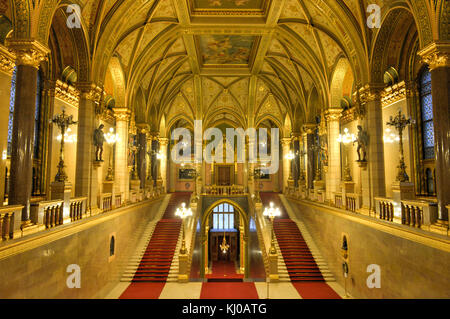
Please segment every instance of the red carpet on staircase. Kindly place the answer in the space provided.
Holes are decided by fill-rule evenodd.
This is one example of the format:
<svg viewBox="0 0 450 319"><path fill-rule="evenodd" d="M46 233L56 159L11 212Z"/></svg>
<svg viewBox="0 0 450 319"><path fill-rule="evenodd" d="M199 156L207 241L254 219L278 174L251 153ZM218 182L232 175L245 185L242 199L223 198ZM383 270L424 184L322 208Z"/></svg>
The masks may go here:
<svg viewBox="0 0 450 319"><path fill-rule="evenodd" d="M150 241L137 269L131 284L120 297L124 299L135 298L139 298L158 299L161 292L167 279L176 247L181 228L181 220L175 216L175 212L182 202L189 203L190 193L173 193L162 218L156 225Z"/></svg>
<svg viewBox="0 0 450 319"><path fill-rule="evenodd" d="M289 218L284 206L277 193L261 193L261 197L264 207L269 206L270 202L274 202L276 206L282 210L282 217L274 219L274 231L292 283L302 297L306 299L332 299L340 297L326 284L321 272L314 259L296 223Z"/></svg>

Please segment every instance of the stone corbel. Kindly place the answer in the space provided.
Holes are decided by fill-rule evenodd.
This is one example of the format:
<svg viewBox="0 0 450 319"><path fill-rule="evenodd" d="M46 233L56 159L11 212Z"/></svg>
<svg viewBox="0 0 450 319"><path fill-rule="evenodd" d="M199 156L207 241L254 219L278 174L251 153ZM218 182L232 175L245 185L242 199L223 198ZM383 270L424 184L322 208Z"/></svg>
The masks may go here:
<svg viewBox="0 0 450 319"><path fill-rule="evenodd" d="M309 124L304 124L302 127L302 132L307 135L314 134L315 131L317 127L317 124L311 123L307 123Z"/></svg>

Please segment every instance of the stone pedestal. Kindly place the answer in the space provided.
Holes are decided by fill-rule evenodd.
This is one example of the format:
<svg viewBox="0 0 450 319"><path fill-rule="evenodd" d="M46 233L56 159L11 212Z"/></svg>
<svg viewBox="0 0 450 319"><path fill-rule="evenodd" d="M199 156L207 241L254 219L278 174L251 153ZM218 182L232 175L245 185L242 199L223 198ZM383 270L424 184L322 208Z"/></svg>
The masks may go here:
<svg viewBox="0 0 450 319"><path fill-rule="evenodd" d="M275 282L279 281L278 266L278 254L269 254L269 276L270 282Z"/></svg>
<svg viewBox="0 0 450 319"><path fill-rule="evenodd" d="M341 189L344 196L347 194L351 194L355 192L355 183L353 182L342 182L341 185Z"/></svg>
<svg viewBox="0 0 450 319"><path fill-rule="evenodd" d="M104 181L103 184L103 193L110 193L112 194L114 190L114 181Z"/></svg>
<svg viewBox="0 0 450 319"><path fill-rule="evenodd" d="M51 184L51 200L62 200L64 201L63 206L63 224L69 223L71 221L70 218L70 202L72 190L72 184L68 182L56 182L56 181Z"/></svg>
<svg viewBox="0 0 450 319"><path fill-rule="evenodd" d="M411 200L415 199L414 184L415 183L409 182L395 182L392 186L393 198L395 202L399 204L403 200Z"/></svg>
<svg viewBox="0 0 450 319"><path fill-rule="evenodd" d="M131 190L135 191L139 191L140 189L141 181L139 180L131 180L130 182Z"/></svg>
<svg viewBox="0 0 450 319"><path fill-rule="evenodd" d="M186 254L180 254L179 257L179 269L178 282L188 282L189 277L187 271L188 273L188 255Z"/></svg>

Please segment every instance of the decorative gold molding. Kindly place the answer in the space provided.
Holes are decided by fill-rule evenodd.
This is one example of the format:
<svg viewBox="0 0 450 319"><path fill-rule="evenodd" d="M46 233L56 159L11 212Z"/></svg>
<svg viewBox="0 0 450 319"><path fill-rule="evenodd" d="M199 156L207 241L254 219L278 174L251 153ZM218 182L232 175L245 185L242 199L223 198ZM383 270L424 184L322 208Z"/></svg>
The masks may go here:
<svg viewBox="0 0 450 319"><path fill-rule="evenodd" d="M354 107L352 107L348 109L344 111L343 111L341 119L341 123L344 124L350 123L356 119L356 108Z"/></svg>
<svg viewBox="0 0 450 319"><path fill-rule="evenodd" d="M148 135L150 132L150 125L145 123L138 123L137 125L136 123L136 127L138 128L139 133Z"/></svg>
<svg viewBox="0 0 450 319"><path fill-rule="evenodd" d="M15 55L9 51L6 47L0 44L0 71L1 71L11 76L12 76L14 70L15 62Z"/></svg>
<svg viewBox="0 0 450 319"><path fill-rule="evenodd" d="M390 105L404 99L406 99L407 95L407 91L405 82L403 81L399 83L386 88L381 92L381 96L382 106L384 107L388 105Z"/></svg>
<svg viewBox="0 0 450 319"><path fill-rule="evenodd" d="M169 142L169 139L167 138L159 137L158 140L160 144L161 147L167 146Z"/></svg>
<svg viewBox="0 0 450 319"><path fill-rule="evenodd" d="M20 65L31 66L37 69L39 68L40 63L47 60L47 57L50 52L49 48L37 41L33 39L15 39L7 38L5 42L6 45L11 52L15 54L16 60L16 65Z"/></svg>
<svg viewBox="0 0 450 319"><path fill-rule="evenodd" d="M419 52L418 54L426 64L428 64L431 71L437 68L444 67L450 67L450 42L436 42L431 44Z"/></svg>
<svg viewBox="0 0 450 319"><path fill-rule="evenodd" d="M78 108L79 104L80 92L74 87L70 85L59 80L57 80L55 84L55 97L58 98L71 105Z"/></svg>

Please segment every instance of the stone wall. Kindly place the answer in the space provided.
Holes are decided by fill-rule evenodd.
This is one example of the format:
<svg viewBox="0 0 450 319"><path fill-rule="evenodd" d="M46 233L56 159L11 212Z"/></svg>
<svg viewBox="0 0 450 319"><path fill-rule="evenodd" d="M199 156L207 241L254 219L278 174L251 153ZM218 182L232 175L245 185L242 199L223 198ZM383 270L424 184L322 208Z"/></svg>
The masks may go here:
<svg viewBox="0 0 450 319"><path fill-rule="evenodd" d="M344 286L344 278L342 268L343 258L341 252L343 234L347 237L349 255L348 259L349 273L346 283L347 290L353 297L360 298L450 298L450 241L438 238L434 239L429 235L415 235L402 226L398 229L387 227L382 221L371 222L368 217L362 217L352 213L346 213L301 202L289 201L297 218L304 222L319 249L339 283ZM372 264L378 264L381 268L381 288L369 289L366 283L369 275L366 268Z"/></svg>
<svg viewBox="0 0 450 319"><path fill-rule="evenodd" d="M158 211L162 200L150 202L145 202L103 214L71 224L28 237L0 246L0 298L104 298L103 292L107 292L109 287L119 282L121 273L136 249L136 244L148 222L153 219ZM72 264L78 264L81 269L81 289L69 289L66 283L68 276L67 267ZM114 234L115 240L115 256L110 257L110 239ZM24 250L20 253L14 253L13 249Z"/></svg>

